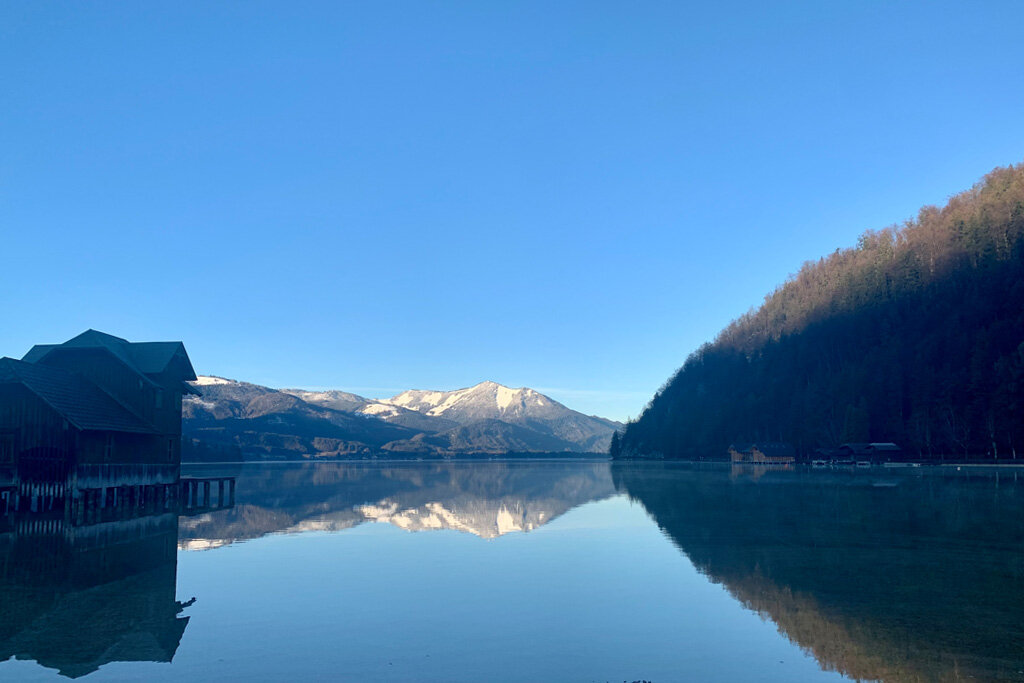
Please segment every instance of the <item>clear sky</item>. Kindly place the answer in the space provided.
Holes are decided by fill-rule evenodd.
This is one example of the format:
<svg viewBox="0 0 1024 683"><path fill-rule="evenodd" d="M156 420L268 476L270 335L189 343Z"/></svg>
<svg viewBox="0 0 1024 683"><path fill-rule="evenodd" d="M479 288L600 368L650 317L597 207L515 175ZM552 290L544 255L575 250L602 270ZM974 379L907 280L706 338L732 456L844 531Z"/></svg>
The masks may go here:
<svg viewBox="0 0 1024 683"><path fill-rule="evenodd" d="M0 6L0 355L21 356L33 343L62 341L91 326L133 340L182 339L198 371L275 386L335 387L379 397L408 388L457 389L485 379L537 388L579 410L620 419L635 415L688 354L808 261L849 244L865 229L886 227L969 186L994 167L1024 161L1024 2L444 2L7 2Z"/></svg>

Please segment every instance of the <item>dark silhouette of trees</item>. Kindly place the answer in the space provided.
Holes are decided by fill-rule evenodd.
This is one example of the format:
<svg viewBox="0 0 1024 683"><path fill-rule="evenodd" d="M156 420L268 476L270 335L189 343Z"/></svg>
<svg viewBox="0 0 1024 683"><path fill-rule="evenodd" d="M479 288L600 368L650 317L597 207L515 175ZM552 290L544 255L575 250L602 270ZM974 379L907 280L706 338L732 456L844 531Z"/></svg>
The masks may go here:
<svg viewBox="0 0 1024 683"><path fill-rule="evenodd" d="M850 441L895 441L911 458L1016 458L1024 442L1024 168L1023 164L994 170L973 188L952 198L945 207L924 207L914 222L862 234L856 247L841 250L805 266L767 297L763 305L734 321L712 342L695 351L617 440L615 455L705 459L723 457L730 442L766 440L791 442L806 456L815 448Z"/></svg>

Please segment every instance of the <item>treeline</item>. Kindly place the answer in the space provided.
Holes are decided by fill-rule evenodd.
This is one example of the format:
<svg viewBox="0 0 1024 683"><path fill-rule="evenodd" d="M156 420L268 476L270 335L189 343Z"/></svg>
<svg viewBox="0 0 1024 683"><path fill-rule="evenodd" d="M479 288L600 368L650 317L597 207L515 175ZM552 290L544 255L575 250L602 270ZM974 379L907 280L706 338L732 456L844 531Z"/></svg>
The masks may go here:
<svg viewBox="0 0 1024 683"><path fill-rule="evenodd" d="M236 444L210 443L186 436L182 439L181 450L181 458L183 463L226 462L243 462L244 458L240 448Z"/></svg>
<svg viewBox="0 0 1024 683"><path fill-rule="evenodd" d="M1024 166L996 169L970 190L953 197L944 208L924 207L915 221L862 235L857 245L808 264L764 300L764 304L730 324L715 341L698 349L612 444L613 457L722 458L729 443L743 441L781 441L793 444L804 455L845 442L894 441L910 456L926 459L1015 458L1024 450Z"/></svg>

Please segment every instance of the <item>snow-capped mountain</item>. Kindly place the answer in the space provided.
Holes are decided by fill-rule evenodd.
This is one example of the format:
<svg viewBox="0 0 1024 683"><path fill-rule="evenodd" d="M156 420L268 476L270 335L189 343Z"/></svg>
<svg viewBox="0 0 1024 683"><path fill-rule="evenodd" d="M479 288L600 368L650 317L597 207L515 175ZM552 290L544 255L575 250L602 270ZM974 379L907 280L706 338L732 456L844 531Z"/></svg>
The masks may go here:
<svg viewBox="0 0 1024 683"><path fill-rule="evenodd" d="M354 394L338 390L320 391L309 391L297 389L281 389L282 392L296 396L306 402L342 411L354 412L369 402L367 398Z"/></svg>
<svg viewBox="0 0 1024 683"><path fill-rule="evenodd" d="M554 419L576 412L530 388L510 388L492 381L484 381L472 387L448 392L409 390L388 399L382 399L381 403L411 410L433 417L442 417L463 424L482 419L512 420L517 421L529 418Z"/></svg>
<svg viewBox="0 0 1024 683"><path fill-rule="evenodd" d="M186 396L183 400L183 459L231 460L239 450L248 459L273 458L292 458L302 456L341 457L365 455L393 441L409 439L421 432L416 430L302 400L296 396L267 387L213 376L200 376L194 384L202 396Z"/></svg>
<svg viewBox="0 0 1024 683"><path fill-rule="evenodd" d="M409 390L390 398L370 401L358 411L364 414L372 414L386 421L414 428L429 428L431 424L415 424L409 413L430 418L436 426L446 422L446 427L436 427L436 436L425 440L444 449L464 450L476 447L488 451L503 448L510 450L538 451L578 450L590 452L606 452L613 432L622 424L606 419L582 414L531 388L511 388L492 381L484 381L472 387L450 391Z"/></svg>
<svg viewBox="0 0 1024 683"><path fill-rule="evenodd" d="M291 395L311 404L342 411L346 411L383 420L383 421L421 431L436 432L455 427L457 423L444 420L436 420L419 412L379 400L370 399L346 392L334 390L324 391L313 391L298 389L283 389L282 392Z"/></svg>
<svg viewBox="0 0 1024 683"><path fill-rule="evenodd" d="M530 388L513 389L490 381L456 391L407 391L386 399L371 399L343 391L279 390L213 376L202 376L194 383L204 395L186 398L183 412L185 435L213 450L208 459L217 459L225 448L239 448L250 457L340 456L366 455L376 451L411 454L535 452L606 452L612 433L621 425L601 418L583 415Z"/></svg>

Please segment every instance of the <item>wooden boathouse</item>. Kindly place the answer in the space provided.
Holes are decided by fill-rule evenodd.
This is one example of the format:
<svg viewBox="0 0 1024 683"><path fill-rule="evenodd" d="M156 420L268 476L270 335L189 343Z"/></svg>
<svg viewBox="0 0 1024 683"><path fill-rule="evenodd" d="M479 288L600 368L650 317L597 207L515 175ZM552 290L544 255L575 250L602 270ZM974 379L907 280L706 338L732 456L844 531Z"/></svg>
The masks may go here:
<svg viewBox="0 0 1024 683"><path fill-rule="evenodd" d="M183 494L192 508L201 507L199 492L206 494L202 502L210 506L209 486L180 479L182 395L199 392L188 383L197 377L181 341L136 343L91 329L64 343L34 346L22 359L0 358L0 512L46 512L65 507L77 517L80 511L175 507ZM219 505L234 498L234 479L219 481Z"/></svg>
<svg viewBox="0 0 1024 683"><path fill-rule="evenodd" d="M796 451L790 444L780 443L756 443L752 444L731 445L728 450L731 462L735 464L793 464L796 459Z"/></svg>

